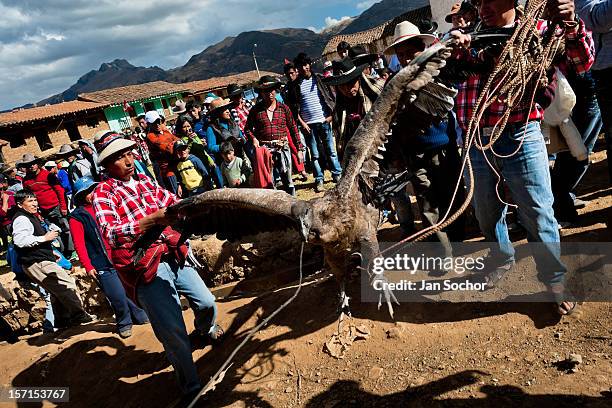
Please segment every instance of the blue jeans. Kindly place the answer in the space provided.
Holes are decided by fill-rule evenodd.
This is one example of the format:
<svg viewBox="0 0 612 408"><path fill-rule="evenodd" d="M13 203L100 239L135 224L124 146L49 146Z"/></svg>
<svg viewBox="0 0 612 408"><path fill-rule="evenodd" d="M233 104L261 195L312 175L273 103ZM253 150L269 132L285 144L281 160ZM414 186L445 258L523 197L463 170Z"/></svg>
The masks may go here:
<svg viewBox="0 0 612 408"><path fill-rule="evenodd" d="M51 294L45 291L43 287L37 284L33 283L33 286L37 288L42 297L44 298L46 306L45 313L45 319L43 322L42 327L43 331L50 332L54 332L54 327L55 319L51 301Z"/></svg>
<svg viewBox="0 0 612 408"><path fill-rule="evenodd" d="M194 312L196 329L203 333L210 333L214 328L217 311L214 297L195 270L189 266L180 267L176 261L160 262L156 276L152 282L138 286L137 291L138 302L142 305L148 316L155 334L163 346L167 356L175 371L182 392L186 394L200 389L201 385L197 370L192 357L191 345L183 318L179 295L185 296Z"/></svg>
<svg viewBox="0 0 612 408"><path fill-rule="evenodd" d="M116 270L112 269L107 271L102 270L97 272L98 280L102 289L109 301L114 311L118 330L131 327L133 323L140 324L148 322L148 318L144 310L138 307L134 302L127 298L124 288L117 274Z"/></svg>
<svg viewBox="0 0 612 408"><path fill-rule="evenodd" d="M305 133L306 141L310 150L314 172L314 176L317 182L323 181L324 177L323 170L319 162L320 154L320 150L323 150L332 174L336 177L341 176L341 167L339 163L333 136L331 125L328 122L309 124L310 129L310 133Z"/></svg>
<svg viewBox="0 0 612 408"><path fill-rule="evenodd" d="M522 226L526 229L529 242L541 242L541 245L533 246L539 279L548 284L563 283L566 268L560 260L560 252L558 224L554 216L552 194L547 151L539 122L529 122L523 143L517 153L507 158L500 158L493 155L490 150L486 150L487 157L506 184L517 207L517 212ZM472 147L470 154L474 170L474 206L477 219L487 242L498 242L499 253L493 254L499 265L514 262L514 250L509 237L506 221L507 206L498 200L496 192L497 177L487 163L482 152ZM517 149L525 128L524 124L510 124L493 146L495 152L502 155L509 155ZM500 183L500 194L503 198L503 189ZM487 143L489 138L483 137L483 143Z"/></svg>

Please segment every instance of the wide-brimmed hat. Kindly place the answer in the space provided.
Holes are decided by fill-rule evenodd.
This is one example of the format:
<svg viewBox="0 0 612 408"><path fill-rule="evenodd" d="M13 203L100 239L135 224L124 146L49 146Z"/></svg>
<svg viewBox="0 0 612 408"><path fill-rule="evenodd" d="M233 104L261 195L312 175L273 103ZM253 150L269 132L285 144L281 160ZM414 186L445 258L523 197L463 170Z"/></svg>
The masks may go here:
<svg viewBox="0 0 612 408"><path fill-rule="evenodd" d="M45 163L44 163L43 167L46 168L52 168L57 167L57 163L51 160L50 160Z"/></svg>
<svg viewBox="0 0 612 408"><path fill-rule="evenodd" d="M220 98L216 98L218 99L213 100L210 104L209 112L212 114L216 114L221 112L226 109L228 109L234 104L228 99Z"/></svg>
<svg viewBox="0 0 612 408"><path fill-rule="evenodd" d="M77 180L74 184L74 200L78 200L90 193L99 183L95 182L91 177L87 176L83 176Z"/></svg>
<svg viewBox="0 0 612 408"><path fill-rule="evenodd" d="M186 102L185 102L182 100L177 100L175 103L173 108L172 109L173 113L178 114L185 113L186 111Z"/></svg>
<svg viewBox="0 0 612 408"><path fill-rule="evenodd" d="M282 84L278 79L270 75L263 75L257 82L255 86L256 90L264 90L275 89L279 88Z"/></svg>
<svg viewBox="0 0 612 408"><path fill-rule="evenodd" d="M65 157L67 156L74 155L80 152L81 151L77 148L76 148L69 144L65 144L60 147L60 148L58 152L55 156Z"/></svg>
<svg viewBox="0 0 612 408"><path fill-rule="evenodd" d="M25 167L27 167L32 164L36 163L40 161L40 158L30 153L24 153L20 162L20 164Z"/></svg>
<svg viewBox="0 0 612 408"><path fill-rule="evenodd" d="M101 140L107 135L111 133L114 133L114 131L107 129L106 130L102 130L98 131L95 133L93 138L94 144L98 143Z"/></svg>
<svg viewBox="0 0 612 408"><path fill-rule="evenodd" d="M324 83L330 86L335 86L344 84L354 80L360 76L368 64L362 64L356 67L351 57L346 57L341 60L332 62L333 75L323 79Z"/></svg>
<svg viewBox="0 0 612 408"><path fill-rule="evenodd" d="M421 39L424 43L426 47L434 43L437 39L434 35L428 34L421 34L417 26L407 21L404 21L396 25L394 33L393 42L385 51L386 54L391 54L395 53L394 49L396 45L411 39L417 38Z"/></svg>
<svg viewBox="0 0 612 408"><path fill-rule="evenodd" d="M429 34L436 35L433 33L437 32L438 28L438 23L434 21L432 21L428 19L424 19L419 21L417 26L422 34Z"/></svg>
<svg viewBox="0 0 612 408"><path fill-rule="evenodd" d="M160 115L156 110L152 110L145 113L145 121L149 124L153 124L155 121L160 120L161 120L161 116Z"/></svg>
<svg viewBox="0 0 612 408"><path fill-rule="evenodd" d="M121 134L117 134L116 137L112 137L107 141L100 146L100 150L98 158L98 164L103 164L103 162L112 156L116 154L130 149L137 145L135 142L124 138Z"/></svg>
<svg viewBox="0 0 612 408"><path fill-rule="evenodd" d="M378 59L378 54L368 53L364 47L360 45L355 46L350 48L348 52L348 56L352 59L355 65L368 64L372 63Z"/></svg>
<svg viewBox="0 0 612 408"><path fill-rule="evenodd" d="M477 11L476 7L470 2L468 1L464 1L460 2L454 3L449 14L445 17L445 21L448 23L452 23L452 17L455 15L471 11Z"/></svg>
<svg viewBox="0 0 612 408"><path fill-rule="evenodd" d="M244 91L242 87L235 83L228 85L226 89L227 93L227 97L231 99L232 98L236 96L240 95L244 93Z"/></svg>

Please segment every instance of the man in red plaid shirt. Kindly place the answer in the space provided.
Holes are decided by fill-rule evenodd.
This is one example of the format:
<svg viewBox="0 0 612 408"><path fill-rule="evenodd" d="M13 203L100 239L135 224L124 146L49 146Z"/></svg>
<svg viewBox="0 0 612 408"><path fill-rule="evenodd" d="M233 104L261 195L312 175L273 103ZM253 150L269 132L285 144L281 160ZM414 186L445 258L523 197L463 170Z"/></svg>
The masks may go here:
<svg viewBox="0 0 612 408"><path fill-rule="evenodd" d="M545 242L544 249L536 259L539 279L545 282L556 301L560 315L570 314L576 303L563 300L565 269L560 257L558 222L554 218L552 194L547 152L540 125L546 103L550 103L556 84L552 80L550 86L539 100L531 105L529 99L520 102L518 108L511 112L508 124L500 137L486 153L472 147L470 153L475 175L474 206L479 223L487 241L499 243L499 255L494 265L495 269L486 276L488 283L492 287L514 265L514 250L511 244L506 223L507 206L496 197L504 192L497 190L498 174L507 186L516 205L520 223L526 229L530 242ZM589 70L594 60L594 50L591 36L575 13L573 0L548 0L548 16L553 21L560 21L565 33L565 56L561 69L570 69L580 74ZM511 28L519 22L515 0L482 0L479 9L482 26L488 28ZM456 103L458 121L465 131L472 116L474 107L487 79L487 73L471 75L459 88ZM493 128L501 118L506 108L505 101L499 100L486 111L478 125L483 145L487 144ZM471 36L457 32L450 32L468 49ZM482 59L482 53L469 49L459 58L469 59L471 55L478 55L478 59ZM540 21L537 26L542 34L546 29L546 22Z"/></svg>
<svg viewBox="0 0 612 408"><path fill-rule="evenodd" d="M276 91L280 86L280 82L272 76L263 76L258 82L257 89L262 97L262 102L253 107L249 114L245 128L246 136L257 150L261 145L271 151L273 163L273 169L281 179L287 192L294 195L295 189L292 179L292 171L291 154L296 155L300 163L304 161L301 142L296 123L288 106L276 100ZM255 167L259 170L261 163L256 163ZM272 182L276 178L272 175Z"/></svg>
<svg viewBox="0 0 612 408"><path fill-rule="evenodd" d="M163 345L167 356L173 366L181 389L186 399L198 392L202 386L191 353L191 345L183 318L179 295L185 295L194 312L196 331L216 342L223 332L215 323L217 311L213 296L196 271L185 261L187 248L179 243L179 234L168 226L173 221L166 216L165 208L179 200L176 196L153 182L145 175L136 175L132 150L137 144L118 135L102 143L99 159L110 177L95 189L93 201L97 221L101 231L111 247L111 258L129 297L140 305L146 311L156 336ZM135 243L144 233L155 233L159 230L159 239L149 246L139 260L135 258Z"/></svg>

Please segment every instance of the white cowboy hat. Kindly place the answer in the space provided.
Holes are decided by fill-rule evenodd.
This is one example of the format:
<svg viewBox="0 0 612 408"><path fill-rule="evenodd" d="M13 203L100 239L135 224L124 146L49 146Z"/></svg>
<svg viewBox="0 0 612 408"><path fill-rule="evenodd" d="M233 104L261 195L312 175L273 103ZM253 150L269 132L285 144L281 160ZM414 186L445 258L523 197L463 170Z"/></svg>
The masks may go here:
<svg viewBox="0 0 612 408"><path fill-rule="evenodd" d="M428 34L421 34L418 27L408 21L404 21L396 25L394 33L393 42L390 46L385 49L385 54L395 54L394 47L397 45L405 41L415 38L420 38L424 43L426 47L427 47L434 43L437 39L434 35Z"/></svg>
<svg viewBox="0 0 612 408"><path fill-rule="evenodd" d="M133 148L137 144L130 140L124 138L118 135L118 137L109 141L102 149L98 157L98 164L102 165L104 161L113 155L120 152Z"/></svg>
<svg viewBox="0 0 612 408"><path fill-rule="evenodd" d="M146 112L145 116L145 120L148 124L152 124L153 123L157 120L161 119L161 118L158 112L154 110Z"/></svg>

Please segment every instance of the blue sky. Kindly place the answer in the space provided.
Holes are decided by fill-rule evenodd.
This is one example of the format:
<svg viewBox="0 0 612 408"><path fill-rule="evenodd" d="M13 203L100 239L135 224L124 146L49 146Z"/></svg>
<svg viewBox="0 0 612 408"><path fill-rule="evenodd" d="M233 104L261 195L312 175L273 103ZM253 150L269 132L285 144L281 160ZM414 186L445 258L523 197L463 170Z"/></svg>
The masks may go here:
<svg viewBox="0 0 612 408"><path fill-rule="evenodd" d="M0 111L43 99L68 88L82 75L106 62L121 58L137 66L159 66L166 69L182 65L193 55L228 36L237 34L243 31L287 27L302 27L320 29L346 16L356 16L377 1L364 0L284 0L87 0L0 0Z"/></svg>

